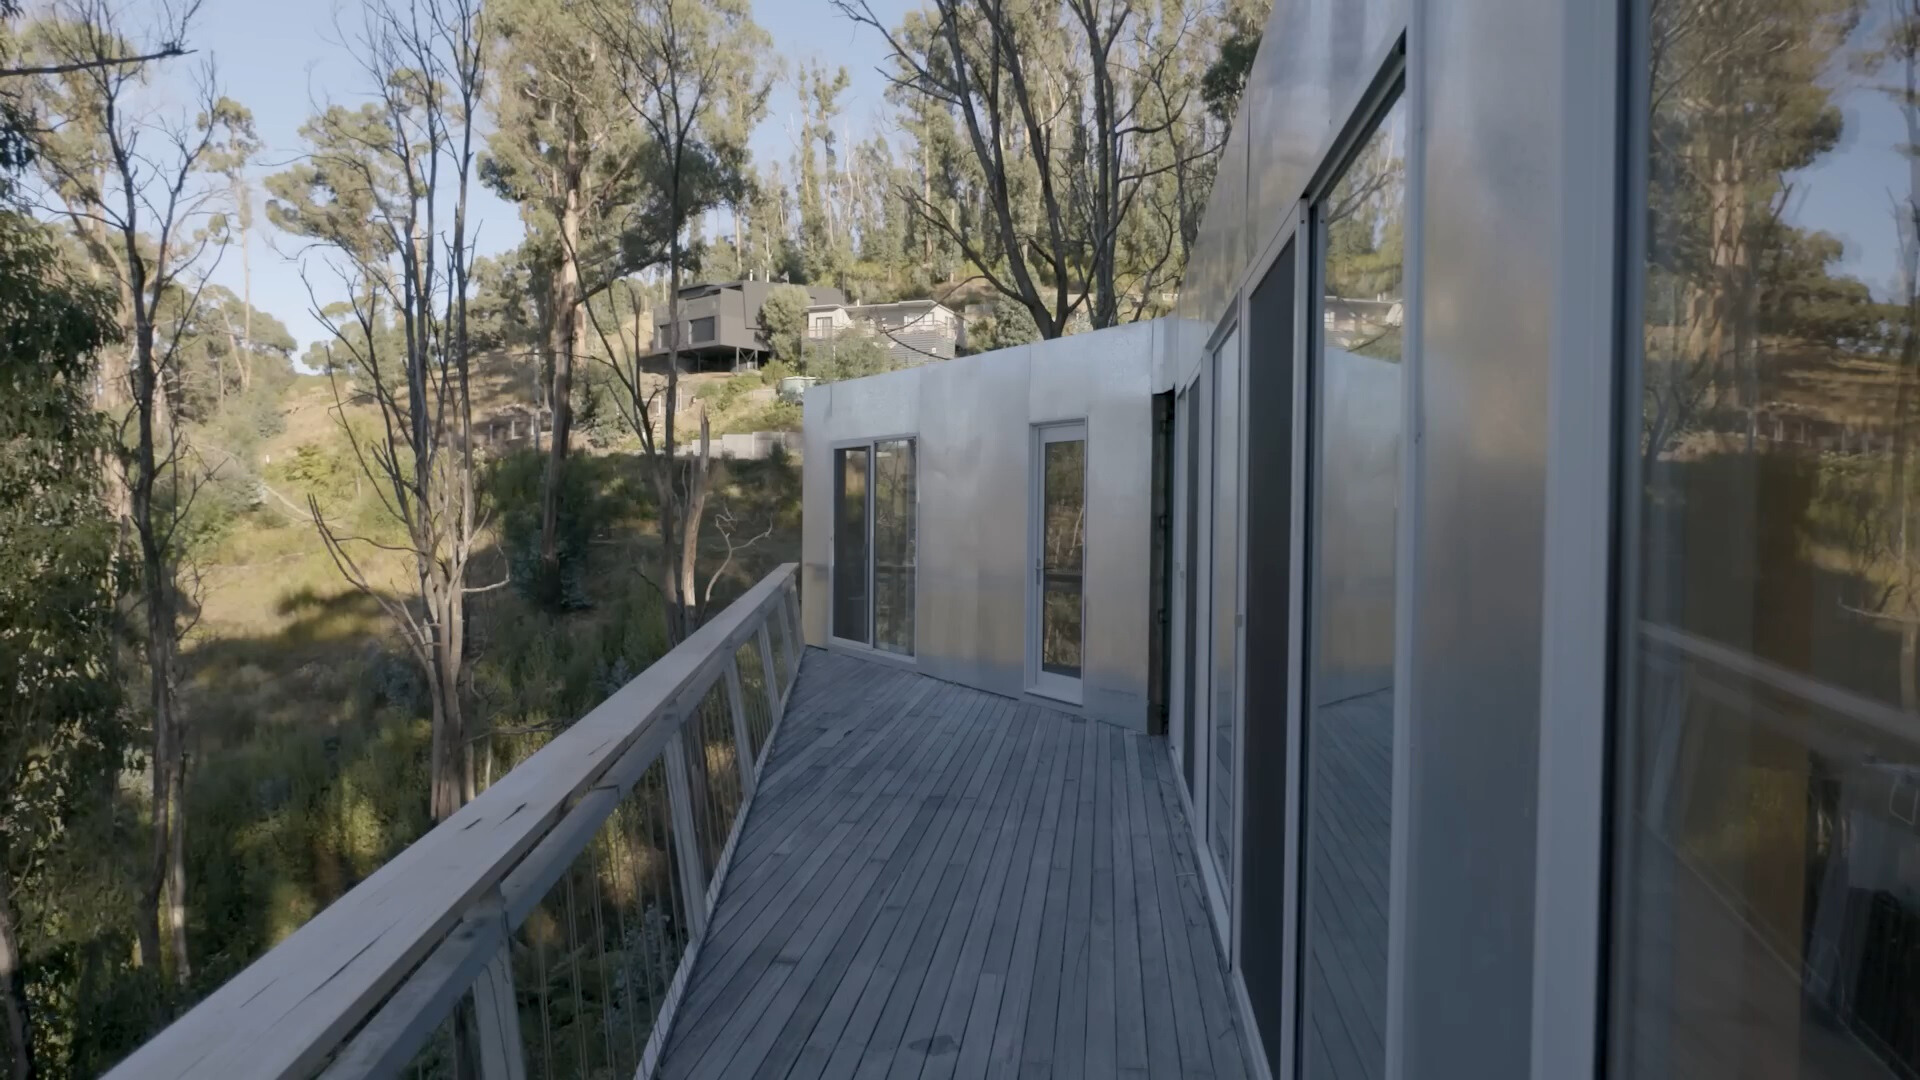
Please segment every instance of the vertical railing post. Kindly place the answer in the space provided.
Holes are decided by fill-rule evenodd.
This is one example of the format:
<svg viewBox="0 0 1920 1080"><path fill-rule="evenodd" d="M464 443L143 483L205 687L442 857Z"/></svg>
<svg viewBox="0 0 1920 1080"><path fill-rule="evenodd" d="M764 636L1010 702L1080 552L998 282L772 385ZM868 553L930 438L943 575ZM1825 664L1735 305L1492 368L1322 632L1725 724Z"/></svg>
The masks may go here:
<svg viewBox="0 0 1920 1080"><path fill-rule="evenodd" d="M690 930L696 940L703 933L707 916L706 901L708 870L696 827L684 728L675 732L665 752L671 825L675 846L680 857L680 876L683 903L691 923ZM684 716L677 722L684 723Z"/></svg>
<svg viewBox="0 0 1920 1080"><path fill-rule="evenodd" d="M781 718L783 696L772 653L768 623L763 622L757 631L757 644L761 663L766 676L763 680L768 697L770 724L777 725Z"/></svg>
<svg viewBox="0 0 1920 1080"><path fill-rule="evenodd" d="M785 646L786 670L784 684L789 691L797 679L803 642L799 630L798 616L789 602L792 596L790 592L783 590L778 605L778 628Z"/></svg>
<svg viewBox="0 0 1920 1080"><path fill-rule="evenodd" d="M726 669L726 693L735 743L735 759L740 773L742 801L751 798L755 785L755 767L756 759L747 722L743 690L737 661L738 651L736 648L733 656L729 658Z"/></svg>
<svg viewBox="0 0 1920 1080"><path fill-rule="evenodd" d="M805 645L801 624L802 614L796 578L790 576L783 588L783 608L788 625L792 631L789 641L792 647L790 654L793 677L797 678Z"/></svg>
<svg viewBox="0 0 1920 1080"><path fill-rule="evenodd" d="M524 1052L511 968L510 944L505 944L495 954L472 986L481 1080L526 1080Z"/></svg>

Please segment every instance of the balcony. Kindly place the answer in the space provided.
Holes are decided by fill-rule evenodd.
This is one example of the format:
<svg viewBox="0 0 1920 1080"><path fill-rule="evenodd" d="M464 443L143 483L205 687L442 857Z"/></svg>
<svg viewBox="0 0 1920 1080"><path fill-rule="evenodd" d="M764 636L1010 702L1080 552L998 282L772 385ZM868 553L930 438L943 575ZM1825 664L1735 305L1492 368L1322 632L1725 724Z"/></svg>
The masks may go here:
<svg viewBox="0 0 1920 1080"><path fill-rule="evenodd" d="M1242 1044L1164 740L930 677L879 659L797 648L798 596L792 565L780 568L598 708L240 974L113 1071L115 1077L607 1076L1248 1075Z"/></svg>

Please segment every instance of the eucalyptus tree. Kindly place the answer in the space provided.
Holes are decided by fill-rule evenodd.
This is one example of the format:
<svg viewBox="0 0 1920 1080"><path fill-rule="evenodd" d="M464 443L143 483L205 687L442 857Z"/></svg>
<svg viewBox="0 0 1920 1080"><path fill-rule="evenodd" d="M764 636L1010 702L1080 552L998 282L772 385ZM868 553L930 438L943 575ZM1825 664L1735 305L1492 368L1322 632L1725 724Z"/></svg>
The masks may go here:
<svg viewBox="0 0 1920 1080"><path fill-rule="evenodd" d="M830 73L821 65L802 67L795 80L801 107L801 120L794 155L800 222L799 240L805 279L808 283L829 284L844 288L852 256L852 220L844 199L840 144L834 128L840 113L840 98L851 82L844 66Z"/></svg>
<svg viewBox="0 0 1920 1080"><path fill-rule="evenodd" d="M372 483L400 542L345 532L310 498L308 511L341 575L380 605L425 676L431 708L430 811L441 821L474 795L473 744L462 707L461 676L466 657L467 597L505 582L471 585L468 574L483 528L476 491L468 341L468 303L473 243L468 208L487 52L485 24L476 0L372 0L356 45L371 100L357 109L332 105L303 124L307 159L268 179L269 217L278 227L320 245L318 259L351 294L344 308L315 304L314 314L329 325L339 357L328 366L339 405L353 392L372 400L380 422L369 430L348 423L344 407L334 411L359 468ZM398 596L379 576L367 554L396 547L406 563L411 586Z"/></svg>
<svg viewBox="0 0 1920 1080"><path fill-rule="evenodd" d="M144 35L160 47L141 47L124 25L121 10L105 0L58 0L27 33L44 71L35 99L49 133L36 148L43 187L53 194L101 273L113 276L129 351L102 368L100 400L115 431L122 497L110 500L137 552L150 725L151 853L136 919L142 962L161 966L163 931L175 981L184 988L192 973L187 936L185 785L189 723L180 703L180 648L187 599L179 573L180 527L204 479L169 397L187 319L164 319L166 310L191 311L219 249L213 221L219 192L202 174L232 143L245 111L222 103L210 64L200 69L192 106L182 111L156 104L145 91L142 64L126 58L178 50L197 7L164 10Z"/></svg>
<svg viewBox="0 0 1920 1080"><path fill-rule="evenodd" d="M764 112L769 85L758 63L771 41L752 20L746 0L633 0L607 8L595 28L608 45L615 84L629 118L650 141L644 164L658 202L647 211L666 229L668 330L664 342L664 378L656 389L644 371L645 357L613 349L607 328L595 322L623 391L620 409L640 437L655 491L661 550L661 587L668 639L678 643L694 630L699 620L696 577L700 531L710 491L709 431L702 414L698 450L684 466L679 460L675 426L679 402L681 285L692 256L688 242L691 225L716 206L739 205L749 187L747 136ZM657 431L650 406L661 392L664 396Z"/></svg>
<svg viewBox="0 0 1920 1080"><path fill-rule="evenodd" d="M895 27L884 23L867 0L832 0L842 14L879 32L887 44L894 93L938 154L923 169L933 182L899 191L922 221L952 242L977 274L1024 305L1044 337L1058 337L1083 306L1096 329L1122 321L1122 302L1142 285L1123 260L1124 232L1157 177L1217 156L1221 138L1182 139L1168 156L1147 153L1197 105L1200 73L1190 58L1208 49L1219 18L1186 4L1131 0L936 0Z"/></svg>
<svg viewBox="0 0 1920 1080"><path fill-rule="evenodd" d="M665 238L651 213L645 188L652 148L632 120L614 79L609 45L594 28L611 17L605 0L499 0L491 6L495 44L490 98L494 121L481 174L490 187L518 205L528 234L521 253L535 281L545 395L551 415L551 438L541 492L540 579L534 591L552 605L562 602L559 526L562 475L572 442L574 371L588 344L585 305L621 278L663 261Z"/></svg>
<svg viewBox="0 0 1920 1080"><path fill-rule="evenodd" d="M94 357L118 335L114 290L71 278L46 231L6 198L15 157L0 163L0 447L0 587L0 761L0 1052L0 1071L16 1080L29 1080L48 1065L35 1050L46 1034L36 1022L27 966L38 931L51 930L60 906L51 868L77 816L111 801L131 735L121 706L116 659L116 578L119 561L115 524L102 499L103 460L110 429L93 405ZM17 127L0 120L0 142L23 148Z"/></svg>
<svg viewBox="0 0 1920 1080"><path fill-rule="evenodd" d="M245 106L223 96L212 106L229 133L225 143L209 152L206 168L225 179L242 265L241 320L238 326L234 354L239 366L236 374L243 392L251 389L254 334L250 245L255 220L251 187L247 174L263 145L256 131L251 113Z"/></svg>

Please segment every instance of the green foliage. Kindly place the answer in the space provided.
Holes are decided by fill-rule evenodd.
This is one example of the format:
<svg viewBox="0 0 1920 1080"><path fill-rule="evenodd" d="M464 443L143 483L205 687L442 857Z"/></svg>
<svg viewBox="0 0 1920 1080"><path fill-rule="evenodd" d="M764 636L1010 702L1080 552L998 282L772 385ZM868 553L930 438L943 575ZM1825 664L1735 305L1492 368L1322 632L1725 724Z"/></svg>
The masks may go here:
<svg viewBox="0 0 1920 1080"><path fill-rule="evenodd" d="M783 284L771 288L760 312L761 324L764 328L775 360L791 364L802 363L805 344L807 310L811 301L806 289L800 286Z"/></svg>
<svg viewBox="0 0 1920 1080"><path fill-rule="evenodd" d="M797 373L791 364L785 360L775 359L764 364L759 373L762 385L777 387L782 379L793 376Z"/></svg>
<svg viewBox="0 0 1920 1080"><path fill-rule="evenodd" d="M759 409L743 413L727 425L719 434L770 431L800 431L802 423L802 407L799 403L776 400Z"/></svg>
<svg viewBox="0 0 1920 1080"><path fill-rule="evenodd" d="M1221 124L1229 124L1233 119L1261 42L1262 31L1259 27L1234 29L1220 41L1218 57L1206 69L1201 82L1200 93L1210 115Z"/></svg>
<svg viewBox="0 0 1920 1080"><path fill-rule="evenodd" d="M99 815L110 812L114 780L129 755L132 729L120 701L116 660L117 533L101 502L102 470L110 444L103 420L92 408L93 356L115 339L110 297L67 276L45 231L23 215L0 207L0 553L0 736L0 902L18 937L4 944L20 950L28 996L50 1014L33 1030L48 1074L63 1072L77 1041L52 1006L75 991L76 961L64 955L62 929L75 914L45 900L65 892L63 852L81 835L100 828Z"/></svg>
<svg viewBox="0 0 1920 1080"><path fill-rule="evenodd" d="M508 454L490 465L482 479L483 504L498 522L501 548L517 590L529 598L555 598L560 610L579 610L597 603L595 582L587 575L593 543L623 522L630 527L652 513L653 498L650 485L642 481L634 459L624 456L571 455L563 468L557 541L562 579L557 583L540 579L540 494L547 457L528 450Z"/></svg>
<svg viewBox="0 0 1920 1080"><path fill-rule="evenodd" d="M730 377L709 382L702 386L699 396L711 412L724 412L730 409L741 395L759 384L757 380L751 382L745 377L737 378Z"/></svg>
<svg viewBox="0 0 1920 1080"><path fill-rule="evenodd" d="M973 352L984 352L1026 344L1039 340L1040 335L1030 313L1018 299L1002 294L995 294L992 304L990 317L976 328L970 328L969 343Z"/></svg>
<svg viewBox="0 0 1920 1080"><path fill-rule="evenodd" d="M576 455L569 456L562 469L556 540L559 580L548 580L541 556L541 489L547 462L546 455L525 451L510 454L491 464L483 480L483 494L498 515L501 543L515 587L531 598L551 599L564 610L589 606L587 584L583 577L591 538L602 521L594 460Z"/></svg>
<svg viewBox="0 0 1920 1080"><path fill-rule="evenodd" d="M473 294L468 311L469 345L476 350L504 349L518 352L529 348L538 336L539 315L533 301L533 273L522 251L516 250L496 257L484 256L475 260L472 269Z"/></svg>
<svg viewBox="0 0 1920 1080"><path fill-rule="evenodd" d="M847 333L823 342L810 342L806 351L805 371L826 383L884 373L898 366L886 344L873 335L862 333Z"/></svg>

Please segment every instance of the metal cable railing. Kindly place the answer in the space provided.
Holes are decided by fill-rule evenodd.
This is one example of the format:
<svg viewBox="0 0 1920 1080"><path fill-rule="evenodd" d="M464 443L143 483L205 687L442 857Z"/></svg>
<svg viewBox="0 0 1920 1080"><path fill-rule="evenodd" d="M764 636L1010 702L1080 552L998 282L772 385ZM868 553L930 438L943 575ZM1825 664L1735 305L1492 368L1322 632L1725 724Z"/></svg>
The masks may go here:
<svg viewBox="0 0 1920 1080"><path fill-rule="evenodd" d="M659 1055L798 669L798 602L795 566L787 563L595 709L116 1067L111 1077L404 1077L494 1080L649 1075Z"/></svg>

